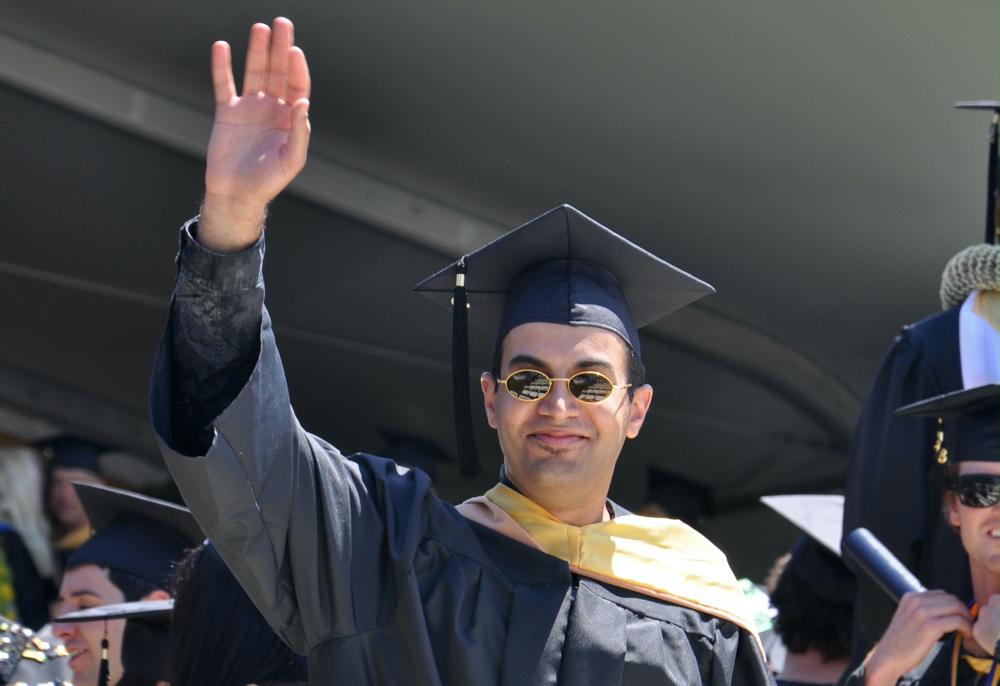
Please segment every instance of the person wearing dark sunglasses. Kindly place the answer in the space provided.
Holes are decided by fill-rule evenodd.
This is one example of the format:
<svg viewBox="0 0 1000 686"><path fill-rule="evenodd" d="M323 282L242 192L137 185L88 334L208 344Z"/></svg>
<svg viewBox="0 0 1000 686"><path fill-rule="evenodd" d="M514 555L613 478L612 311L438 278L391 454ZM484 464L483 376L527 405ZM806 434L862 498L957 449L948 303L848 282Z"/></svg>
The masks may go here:
<svg viewBox="0 0 1000 686"><path fill-rule="evenodd" d="M938 429L933 448L940 468L935 478L942 490L941 509L946 522L957 533L968 559L973 597L960 598L939 589L904 595L885 633L862 665L847 682L875 686L886 684L953 684L975 686L996 686L1000 679L997 650L1000 645L1000 385L990 385L946 394L900 408L899 415L936 418Z"/></svg>
<svg viewBox="0 0 1000 686"><path fill-rule="evenodd" d="M463 472L478 470L469 422L468 324L495 334L495 363L480 379L488 421L496 429L505 469L500 484L456 508L436 497L427 474L369 454L344 455L300 426L289 404L287 385L262 295L263 223L265 206L303 168L309 134L309 72L287 19L252 27L242 97L236 94L228 45L215 43L211 65L218 109L207 155L206 194L201 216L183 227L173 305L153 376L151 415L167 465L211 542L271 626L298 653L308 655L311 684L642 684L667 683L768 684L770 677L740 589L721 551L680 521L638 517L607 500L611 478L625 442L639 435L654 393L643 377L638 329L714 290L710 286L628 241L570 206L557 207L442 269L416 288L452 311L457 427Z"/></svg>

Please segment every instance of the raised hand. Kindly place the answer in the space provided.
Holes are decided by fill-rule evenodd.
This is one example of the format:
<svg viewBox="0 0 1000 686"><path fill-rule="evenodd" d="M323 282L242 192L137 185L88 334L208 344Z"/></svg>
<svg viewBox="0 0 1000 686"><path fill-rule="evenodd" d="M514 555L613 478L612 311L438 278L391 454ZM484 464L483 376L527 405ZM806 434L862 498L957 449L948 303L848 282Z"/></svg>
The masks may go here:
<svg viewBox="0 0 1000 686"><path fill-rule="evenodd" d="M199 242L213 250L228 252L244 249L257 240L262 229L267 204L292 181L305 165L310 129L308 118L310 79L305 55L294 43L294 26L287 18L276 18L272 27L258 23L251 27L242 94L237 95L232 68L230 46L221 40L212 46L212 76L216 105L216 112L207 154L206 191L199 229Z"/></svg>
<svg viewBox="0 0 1000 686"><path fill-rule="evenodd" d="M957 597L938 590L904 594L884 635L872 652L867 662L865 684L871 686L894 684L905 673L919 664L930 651L936 642L949 633L957 631L967 638L971 637L972 623L968 609Z"/></svg>

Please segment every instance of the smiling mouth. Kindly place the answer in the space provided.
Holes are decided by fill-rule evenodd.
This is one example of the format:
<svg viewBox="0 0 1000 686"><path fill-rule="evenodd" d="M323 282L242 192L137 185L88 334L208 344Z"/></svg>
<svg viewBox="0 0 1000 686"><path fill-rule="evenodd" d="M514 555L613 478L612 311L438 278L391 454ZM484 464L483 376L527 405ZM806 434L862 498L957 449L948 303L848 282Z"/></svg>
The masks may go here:
<svg viewBox="0 0 1000 686"><path fill-rule="evenodd" d="M547 447L556 448L562 448L569 447L586 440L586 437L580 434L551 433L541 431L529 434L529 439L533 440Z"/></svg>
<svg viewBox="0 0 1000 686"><path fill-rule="evenodd" d="M988 536L995 539L1000 539L1000 529L992 529L987 532Z"/></svg>

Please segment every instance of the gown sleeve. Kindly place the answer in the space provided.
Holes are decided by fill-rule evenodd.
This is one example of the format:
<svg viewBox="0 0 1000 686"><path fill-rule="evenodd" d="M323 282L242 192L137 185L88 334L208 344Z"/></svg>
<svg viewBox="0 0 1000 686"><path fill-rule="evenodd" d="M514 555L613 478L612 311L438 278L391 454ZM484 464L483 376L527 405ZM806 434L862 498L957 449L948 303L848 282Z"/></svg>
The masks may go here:
<svg viewBox="0 0 1000 686"><path fill-rule="evenodd" d="M184 499L224 560L274 630L296 651L307 655L319 643L372 630L390 621L426 522L425 501L432 497L428 477L417 470L403 470L390 461L366 455L345 458L336 448L303 430L294 414L268 314L263 305L263 240L244 253L223 256L211 253L195 243L190 225L182 228L178 276L167 327L159 348L151 383L151 416L162 453Z"/></svg>

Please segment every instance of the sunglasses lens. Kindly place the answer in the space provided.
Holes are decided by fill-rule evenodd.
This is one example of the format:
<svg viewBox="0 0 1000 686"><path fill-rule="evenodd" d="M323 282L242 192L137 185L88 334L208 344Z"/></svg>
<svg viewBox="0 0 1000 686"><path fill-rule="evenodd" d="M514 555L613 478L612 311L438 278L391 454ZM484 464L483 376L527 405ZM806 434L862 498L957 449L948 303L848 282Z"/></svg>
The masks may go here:
<svg viewBox="0 0 1000 686"><path fill-rule="evenodd" d="M551 383L548 377L538 371L526 370L510 374L505 385L509 393L519 400L536 400L543 397L548 393Z"/></svg>
<svg viewBox="0 0 1000 686"><path fill-rule="evenodd" d="M968 475L958 478L956 492L961 503L967 506L980 508L991 507L1000 501L1000 476L988 475Z"/></svg>
<svg viewBox="0 0 1000 686"><path fill-rule="evenodd" d="M612 383L603 375L593 372L582 372L572 377L569 383L570 393L583 402L599 402L609 397L614 390Z"/></svg>

